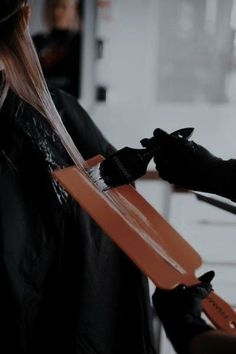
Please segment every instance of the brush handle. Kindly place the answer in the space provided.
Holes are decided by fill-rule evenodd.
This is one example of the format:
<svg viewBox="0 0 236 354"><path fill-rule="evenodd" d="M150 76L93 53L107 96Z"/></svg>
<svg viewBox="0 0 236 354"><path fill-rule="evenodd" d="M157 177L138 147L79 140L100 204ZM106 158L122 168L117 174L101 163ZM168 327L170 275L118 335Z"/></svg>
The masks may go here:
<svg viewBox="0 0 236 354"><path fill-rule="evenodd" d="M184 139L188 139L192 136L194 129L195 128L189 127L187 128L183 128L175 131L170 134L170 135L174 136L178 138Z"/></svg>
<svg viewBox="0 0 236 354"><path fill-rule="evenodd" d="M143 155L146 161L148 161L147 164L147 166L150 161L152 157L153 158L158 151L158 139L154 136L150 138L148 138L143 139L139 142L145 147L145 151L142 152ZM175 131L170 134L172 136L179 139L183 139L187 140L192 136L194 129L195 128L191 128L187 127L189 128L183 128Z"/></svg>

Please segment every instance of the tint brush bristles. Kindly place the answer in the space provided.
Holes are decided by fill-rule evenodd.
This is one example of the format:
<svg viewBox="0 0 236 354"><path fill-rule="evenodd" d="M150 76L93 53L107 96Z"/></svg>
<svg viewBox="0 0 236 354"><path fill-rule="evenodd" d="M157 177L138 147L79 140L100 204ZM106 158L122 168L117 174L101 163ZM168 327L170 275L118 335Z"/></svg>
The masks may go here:
<svg viewBox="0 0 236 354"><path fill-rule="evenodd" d="M148 164L153 156L154 151L146 149L134 149L126 147L118 151L113 154L96 166L89 171L90 178L99 190L103 191L120 186L121 185L132 183L134 181L145 174L147 169Z"/></svg>
<svg viewBox="0 0 236 354"><path fill-rule="evenodd" d="M98 164L90 169L88 172L90 178L94 185L101 191L105 191L109 189L109 187L104 181L100 174L100 167L101 163Z"/></svg>

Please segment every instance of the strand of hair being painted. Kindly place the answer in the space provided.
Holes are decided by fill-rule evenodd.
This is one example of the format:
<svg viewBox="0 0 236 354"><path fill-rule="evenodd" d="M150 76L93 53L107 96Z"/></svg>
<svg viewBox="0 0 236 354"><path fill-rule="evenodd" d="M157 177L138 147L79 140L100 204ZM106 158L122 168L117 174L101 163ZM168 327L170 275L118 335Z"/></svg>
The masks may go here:
<svg viewBox="0 0 236 354"><path fill-rule="evenodd" d="M21 98L32 106L44 116L49 122L60 139L72 160L79 169L84 173L86 173L87 166L85 161L75 145L72 139L67 131L57 110L51 96L46 83L37 54L28 29L22 24L20 24L20 28L14 35L14 42L7 43L7 54L2 57L5 68L5 86L1 96L1 104L3 104L9 87Z"/></svg>
<svg viewBox="0 0 236 354"><path fill-rule="evenodd" d="M85 172L87 168L86 162L75 145L71 137L67 131L58 112L52 99L46 83L44 78L40 64L30 35L28 29L25 32L25 34L29 47L33 54L36 59L36 64L42 84L42 90L36 90L39 94L39 98L42 104L44 111L40 111L46 117L57 134L72 160L79 169Z"/></svg>

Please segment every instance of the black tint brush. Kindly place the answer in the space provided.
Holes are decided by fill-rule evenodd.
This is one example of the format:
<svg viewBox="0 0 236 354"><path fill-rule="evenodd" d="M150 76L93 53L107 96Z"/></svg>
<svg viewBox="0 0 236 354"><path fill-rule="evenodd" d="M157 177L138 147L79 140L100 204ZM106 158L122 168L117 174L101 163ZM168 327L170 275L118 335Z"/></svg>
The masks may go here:
<svg viewBox="0 0 236 354"><path fill-rule="evenodd" d="M157 151L158 147L158 143L157 138L153 137L148 139L149 143L147 148L140 149L136 149L128 147L125 147L112 154L99 164L88 171L92 181L97 186L99 190L103 191L120 186L121 185L128 184L136 180L142 176L146 174L147 168L150 161L154 156ZM182 139L188 139L192 135L194 128L183 128L170 134L176 137Z"/></svg>

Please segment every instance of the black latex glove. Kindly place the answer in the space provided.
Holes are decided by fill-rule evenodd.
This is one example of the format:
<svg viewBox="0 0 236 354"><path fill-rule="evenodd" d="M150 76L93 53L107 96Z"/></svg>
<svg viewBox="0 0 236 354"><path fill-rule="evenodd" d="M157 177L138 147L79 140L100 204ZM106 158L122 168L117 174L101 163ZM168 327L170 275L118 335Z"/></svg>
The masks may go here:
<svg viewBox="0 0 236 354"><path fill-rule="evenodd" d="M193 190L218 194L233 200L236 200L236 160L230 160L226 161L215 156L202 146L186 139L173 136L160 129L156 129L154 132L154 139L142 139L141 144L145 147L156 146L156 153L154 157L155 164L161 178L180 187Z"/></svg>
<svg viewBox="0 0 236 354"><path fill-rule="evenodd" d="M202 300L207 297L212 289L211 282L215 274L213 271L209 271L199 278L201 283L190 287L186 287L181 285L172 290L162 290L157 288L152 298L154 307L164 327L167 336L170 340L177 353L182 354L188 354L189 352L191 341L197 335L210 330L214 329L206 323L201 317L202 307Z"/></svg>

